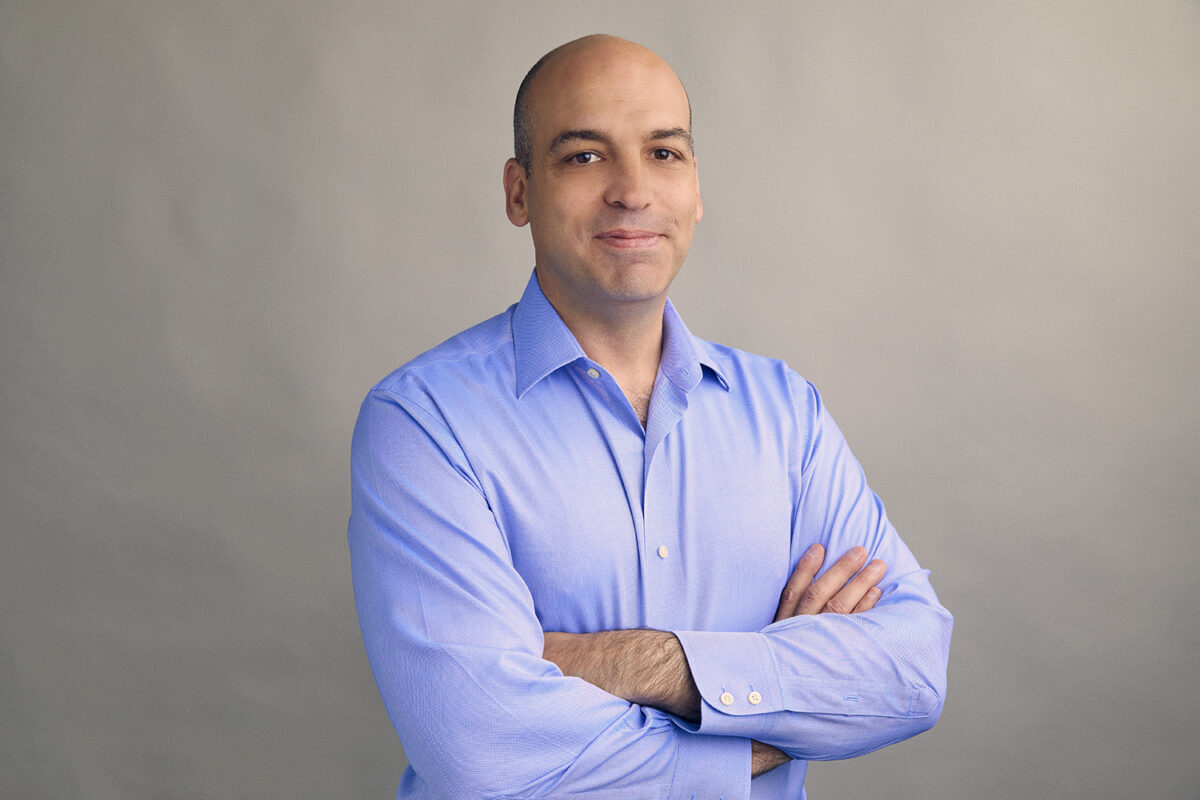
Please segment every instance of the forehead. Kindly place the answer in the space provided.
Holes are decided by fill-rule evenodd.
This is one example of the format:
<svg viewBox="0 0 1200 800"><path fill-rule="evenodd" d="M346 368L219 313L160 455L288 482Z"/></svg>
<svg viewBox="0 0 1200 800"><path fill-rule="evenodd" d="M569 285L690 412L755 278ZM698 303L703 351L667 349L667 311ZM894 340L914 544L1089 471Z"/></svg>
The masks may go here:
<svg viewBox="0 0 1200 800"><path fill-rule="evenodd" d="M564 55L547 63L530 87L531 134L537 146L541 146L565 129L581 128L618 132L642 133L675 128L688 129L690 122L687 96L678 78L668 65L647 49L619 48L593 48Z"/></svg>

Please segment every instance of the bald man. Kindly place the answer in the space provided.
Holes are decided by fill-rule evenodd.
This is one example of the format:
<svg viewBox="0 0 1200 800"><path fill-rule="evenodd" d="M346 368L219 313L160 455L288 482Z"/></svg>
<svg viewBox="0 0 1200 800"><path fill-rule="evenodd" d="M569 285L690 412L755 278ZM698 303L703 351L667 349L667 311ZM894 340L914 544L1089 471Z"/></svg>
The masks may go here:
<svg viewBox="0 0 1200 800"><path fill-rule="evenodd" d="M626 40L595 35L568 43L544 56L521 82L514 114L515 154L503 171L507 217L532 234L535 270L519 303L400 367L371 390L361 410L352 448L351 564L362 631L373 671L410 763L400 782L398 798L801 798L808 760L857 756L929 729L941 713L952 620L872 491L815 389L784 364L700 340L690 333L666 296L703 214L687 94L675 73L657 54Z"/></svg>

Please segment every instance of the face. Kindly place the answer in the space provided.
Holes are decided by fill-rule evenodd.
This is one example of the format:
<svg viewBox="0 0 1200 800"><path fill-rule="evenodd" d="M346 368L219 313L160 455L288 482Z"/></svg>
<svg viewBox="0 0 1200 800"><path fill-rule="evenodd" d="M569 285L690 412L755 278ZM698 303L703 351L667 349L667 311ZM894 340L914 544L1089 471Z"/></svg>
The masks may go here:
<svg viewBox="0 0 1200 800"><path fill-rule="evenodd" d="M504 168L508 217L516 225L530 224L539 281L547 296L565 318L576 315L613 319L631 311L653 310L664 302L668 287L683 263L702 212L695 158L690 145L689 106L683 87L669 66L650 51L620 40L585 45L548 61L529 86L532 156L529 174L512 159Z"/></svg>

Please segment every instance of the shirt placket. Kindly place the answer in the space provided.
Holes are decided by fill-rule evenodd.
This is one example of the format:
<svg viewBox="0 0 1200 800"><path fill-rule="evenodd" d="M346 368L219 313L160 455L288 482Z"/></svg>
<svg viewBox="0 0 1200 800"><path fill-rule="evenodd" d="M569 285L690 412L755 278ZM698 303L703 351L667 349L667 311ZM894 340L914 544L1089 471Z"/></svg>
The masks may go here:
<svg viewBox="0 0 1200 800"><path fill-rule="evenodd" d="M671 470L667 439L679 423L687 406L687 396L671 382L660 377L653 393L643 453L643 490L642 511L645 545L642 549L643 594L646 604L644 614L648 627L667 629L678 627L682 619L686 564L682 561L685 551L681 537L678 478Z"/></svg>

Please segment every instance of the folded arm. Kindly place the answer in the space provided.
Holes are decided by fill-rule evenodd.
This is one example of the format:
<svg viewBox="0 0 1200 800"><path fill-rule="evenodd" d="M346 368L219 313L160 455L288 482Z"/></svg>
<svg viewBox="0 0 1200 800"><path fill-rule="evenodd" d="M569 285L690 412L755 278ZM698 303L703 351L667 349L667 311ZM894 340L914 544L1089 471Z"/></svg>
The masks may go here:
<svg viewBox="0 0 1200 800"><path fill-rule="evenodd" d="M657 630L635 629L580 634L545 632L544 658L557 664L564 674L576 676L630 702L656 707L692 723L700 722L701 698L678 638L672 633ZM813 545L805 552L781 594L775 621L802 614L835 613L860 613L873 608L881 593L875 584L884 573L884 562L875 561L863 568L867 552L861 547L852 548L822 576L816 577L825 557L821 545ZM791 760L779 749L755 740L752 744L751 775L757 776Z"/></svg>
<svg viewBox="0 0 1200 800"><path fill-rule="evenodd" d="M702 700L699 733L742 736L770 743L794 757L821 760L853 757L918 734L935 724L943 705L952 617L939 603L927 575L894 529L835 423L825 410L815 389L797 376L793 385L806 433L793 526L793 542L823 544L827 552L845 552L856 545L865 549L868 558L886 562L886 571L879 581L880 597L869 613L800 615L780 619L760 631L748 633L677 631Z"/></svg>
<svg viewBox="0 0 1200 800"><path fill-rule="evenodd" d="M671 712L698 733L753 739L755 775L783 752L800 759L837 759L860 755L928 730L939 717L943 701L952 618L939 603L926 575L887 519L879 500L868 488L860 468L812 386L799 381L795 390L811 394L796 406L811 410L805 428L809 431L793 533L796 542L817 542L806 550L782 592L774 623L758 632L675 631L684 657L669 660L672 670L686 664L686 677L646 674L660 686L679 687L678 695L645 696L645 686L630 686L628 674L634 668L617 657L638 652L624 639L620 650L609 651L603 634L574 639L547 634L547 658L559 662L563 669L623 697L641 696L640 701ZM820 575L825 550L846 554Z"/></svg>

